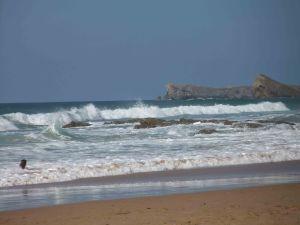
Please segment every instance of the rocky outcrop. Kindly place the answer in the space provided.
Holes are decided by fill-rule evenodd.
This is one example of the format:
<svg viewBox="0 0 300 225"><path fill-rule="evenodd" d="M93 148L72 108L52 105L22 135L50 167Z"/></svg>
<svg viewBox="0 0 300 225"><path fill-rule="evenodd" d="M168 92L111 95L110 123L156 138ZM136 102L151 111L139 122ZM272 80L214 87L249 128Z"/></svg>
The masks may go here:
<svg viewBox="0 0 300 225"><path fill-rule="evenodd" d="M216 129L210 128L204 128L206 129L202 129L197 133L200 134L211 134L217 132Z"/></svg>
<svg viewBox="0 0 300 225"><path fill-rule="evenodd" d="M169 120L153 118L146 118L144 119L134 119L122 120L108 121L104 123L107 125L116 125L129 123L137 123L134 127L134 129L142 129L149 128L164 127L174 125L188 125L197 123L209 125L210 124L222 124L226 126L232 126L236 128L259 128L264 127L265 124L284 124L292 126L296 125L293 123L281 120L265 120L247 121L241 122L241 121L218 119L200 119L202 120L188 119L182 118L178 120ZM204 133L206 132L205 128L203 132L199 131L199 133Z"/></svg>
<svg viewBox="0 0 300 225"><path fill-rule="evenodd" d="M160 127L164 127L174 125L187 125L192 124L197 122L202 123L225 124L223 125L232 125L237 122L236 121L224 120L218 120L214 119L208 120L200 120L186 119L182 118L178 120L167 120L152 118L148 118L144 119L139 119L139 124L135 125L134 128L137 129L151 128ZM118 122L114 124L119 124ZM131 121L130 119L129 122Z"/></svg>
<svg viewBox="0 0 300 225"><path fill-rule="evenodd" d="M90 126L91 124L84 122L75 121L71 121L71 122L63 126L63 128L68 128L79 127Z"/></svg>
<svg viewBox="0 0 300 225"><path fill-rule="evenodd" d="M207 98L252 98L253 96L252 89L251 87L243 86L239 87L221 88L215 88L199 86L191 85L185 85L179 84L177 85L171 83L167 85L167 92L165 96L165 99L186 99Z"/></svg>
<svg viewBox="0 0 300 225"><path fill-rule="evenodd" d="M263 125L258 123L247 123L239 122L241 123L237 123L233 125L233 127L242 128L258 128L263 127Z"/></svg>
<svg viewBox="0 0 300 225"><path fill-rule="evenodd" d="M275 120L272 119L268 120L258 120L259 123L265 123L280 124L284 124L292 126L296 125L296 124L291 122L279 120Z"/></svg>
<svg viewBox="0 0 300 225"><path fill-rule="evenodd" d="M136 119L132 119L118 120L108 121L104 122L104 125L112 125L110 124L117 125L129 123L136 123L141 121L143 119L138 119L138 118Z"/></svg>
<svg viewBox="0 0 300 225"><path fill-rule="evenodd" d="M286 97L300 97L300 87L296 86L293 86L280 83L266 76L261 74L255 80L252 87L253 89L253 93L255 98L267 98Z"/></svg>
<svg viewBox="0 0 300 225"><path fill-rule="evenodd" d="M167 86L167 92L163 99L186 99L209 98L226 98L231 99L254 98L265 98L288 97L300 97L300 86L287 85L273 80L265 75L261 75L263 74L257 76L252 86L244 86L224 88L215 88L199 86L187 84L177 84L169 83Z"/></svg>
<svg viewBox="0 0 300 225"><path fill-rule="evenodd" d="M135 129L149 128L162 127L168 126L172 125L172 122L170 121L160 119L152 118L146 118L148 119L144 119L140 121L140 124L134 126Z"/></svg>

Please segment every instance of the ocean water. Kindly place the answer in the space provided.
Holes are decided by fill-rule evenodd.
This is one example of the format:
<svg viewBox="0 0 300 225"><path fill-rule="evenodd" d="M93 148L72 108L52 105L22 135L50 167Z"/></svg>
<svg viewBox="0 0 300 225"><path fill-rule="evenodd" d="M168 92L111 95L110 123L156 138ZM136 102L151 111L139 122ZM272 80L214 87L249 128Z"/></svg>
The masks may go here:
<svg viewBox="0 0 300 225"><path fill-rule="evenodd" d="M75 180L80 178L97 177L145 172L172 170L230 165L300 160L300 99L279 99L263 101L253 100L242 100L200 99L182 101L127 101L93 102L45 103L0 104L0 187L8 187L17 185L47 183ZM169 120L176 120L180 118L230 120L251 123L260 123L262 127L254 128L243 126L225 125L221 123L211 123L197 122L187 125L176 125L145 129L134 129L135 123L114 124L109 122L116 120L148 117ZM72 121L80 121L89 122L92 126L73 128L61 128L66 124ZM199 134L199 129L212 128L218 132L210 134ZM27 168L23 170L18 167L19 163L22 158L27 159ZM261 124L261 120L268 121Z"/></svg>

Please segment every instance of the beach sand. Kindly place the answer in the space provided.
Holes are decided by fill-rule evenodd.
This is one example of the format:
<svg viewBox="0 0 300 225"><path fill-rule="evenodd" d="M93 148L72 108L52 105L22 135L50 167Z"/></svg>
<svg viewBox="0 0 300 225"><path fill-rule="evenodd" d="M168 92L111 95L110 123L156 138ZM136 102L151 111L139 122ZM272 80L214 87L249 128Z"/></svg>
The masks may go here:
<svg viewBox="0 0 300 225"><path fill-rule="evenodd" d="M99 224L107 225L128 224L132 225L151 224L155 225L166 224L188 224L186 225L205 224L223 225L230 224L260 224L264 225L275 224L300 224L300 184L286 184L282 185L277 185L261 187L206 192L189 194L183 194L164 196L101 201L95 201L30 209L15 211L0 212L0 225L20 224L25 225L41 224L88 225Z"/></svg>

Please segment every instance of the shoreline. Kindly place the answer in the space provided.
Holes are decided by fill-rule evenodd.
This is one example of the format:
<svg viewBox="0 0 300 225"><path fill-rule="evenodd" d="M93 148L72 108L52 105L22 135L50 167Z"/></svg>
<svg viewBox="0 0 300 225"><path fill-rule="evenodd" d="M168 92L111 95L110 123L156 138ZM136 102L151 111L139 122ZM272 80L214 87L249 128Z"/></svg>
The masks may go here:
<svg viewBox="0 0 300 225"><path fill-rule="evenodd" d="M219 190L227 190L250 187L254 187L292 183L300 183L300 160L292 161L229 166L215 167L181 170L154 172L124 175L118 176L89 178L65 182L45 184L29 185L18 186L0 189L0 211L18 210L32 208L36 208L46 206L85 202L93 200L101 200L124 199L151 196L163 196L173 194L198 193Z"/></svg>
<svg viewBox="0 0 300 225"><path fill-rule="evenodd" d="M186 225L195 224L262 224L266 225L273 224L299 224L300 220L300 183L294 184L272 185L261 187L242 188L230 190L212 191L197 193L144 197L114 200L91 201L72 204L42 207L31 209L0 212L0 224L12 225L15 224L41 224L45 225L60 224L79 224L83 225L88 224L152 224L158 225L163 224L184 224Z"/></svg>
<svg viewBox="0 0 300 225"><path fill-rule="evenodd" d="M4 190L19 189L29 188L30 189L39 188L62 187L71 187L85 185L89 186L98 185L105 185L125 183L136 183L153 181L156 182L180 180L179 181L186 179L186 177L196 179L202 179L223 178L225 175L239 177L243 177L246 175L260 173L278 173L295 171L296 172L300 172L300 160L290 160L288 161L270 162L245 164L229 165L210 167L203 167L187 169L170 170L160 171L142 172L129 174L115 175L99 177L89 177L66 181L47 183L43 183L0 187L0 191Z"/></svg>

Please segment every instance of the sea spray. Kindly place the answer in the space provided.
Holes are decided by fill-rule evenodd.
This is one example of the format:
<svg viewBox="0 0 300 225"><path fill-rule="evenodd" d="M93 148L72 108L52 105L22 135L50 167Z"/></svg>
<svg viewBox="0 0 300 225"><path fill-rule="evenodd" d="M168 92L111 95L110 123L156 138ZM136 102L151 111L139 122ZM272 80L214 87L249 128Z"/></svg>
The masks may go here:
<svg viewBox="0 0 300 225"><path fill-rule="evenodd" d="M281 102L263 102L254 104L236 105L219 104L207 106L199 105L180 106L172 107L161 107L144 104L139 102L139 103L129 108L105 109L96 107L95 105L90 103L80 108L74 107L69 110L63 110L51 113L47 113L27 114L19 112L15 113L6 114L2 116L2 122L0 119L0 127L2 123L7 123L7 119L13 126L13 123L18 123L32 125L43 125L60 124L61 126L72 121L91 121L115 119L134 118L161 118L177 116L192 115L211 115L234 114L256 112L268 112L285 111L290 110ZM8 130L13 127L7 126Z"/></svg>
<svg viewBox="0 0 300 225"><path fill-rule="evenodd" d="M14 130L18 130L18 128L13 124L14 123L0 116L0 131L5 131Z"/></svg>

